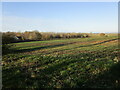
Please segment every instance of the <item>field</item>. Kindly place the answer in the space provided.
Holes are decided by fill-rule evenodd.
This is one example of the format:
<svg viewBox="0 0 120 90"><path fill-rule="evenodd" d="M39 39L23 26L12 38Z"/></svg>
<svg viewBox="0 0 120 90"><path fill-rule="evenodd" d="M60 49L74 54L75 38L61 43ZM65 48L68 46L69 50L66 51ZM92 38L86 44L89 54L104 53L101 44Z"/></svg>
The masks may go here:
<svg viewBox="0 0 120 90"><path fill-rule="evenodd" d="M119 56L120 50L118 46L118 36L115 34L111 34L107 37L103 36L92 36L88 38L65 39L57 40L39 41L29 42L15 43L14 45L15 51L2 56L2 66L3 64L2 71L2 80L3 88L120 88L120 72L119 74L120 67Z"/></svg>

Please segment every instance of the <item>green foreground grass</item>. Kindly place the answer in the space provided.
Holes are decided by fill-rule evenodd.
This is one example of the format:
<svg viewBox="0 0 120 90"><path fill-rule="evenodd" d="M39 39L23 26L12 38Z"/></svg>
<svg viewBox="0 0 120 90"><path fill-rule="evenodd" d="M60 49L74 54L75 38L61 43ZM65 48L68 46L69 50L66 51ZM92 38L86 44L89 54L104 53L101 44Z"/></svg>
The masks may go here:
<svg viewBox="0 0 120 90"><path fill-rule="evenodd" d="M87 38L71 39L57 40L41 41L29 42L15 43L15 51L3 56L2 64L3 66L2 73L3 81L2 79L3 84L3 88L120 88L120 75L119 71L120 69L119 54L120 50L118 46L118 39L117 41L118 36L116 35L111 35L107 37L105 37L95 36Z"/></svg>

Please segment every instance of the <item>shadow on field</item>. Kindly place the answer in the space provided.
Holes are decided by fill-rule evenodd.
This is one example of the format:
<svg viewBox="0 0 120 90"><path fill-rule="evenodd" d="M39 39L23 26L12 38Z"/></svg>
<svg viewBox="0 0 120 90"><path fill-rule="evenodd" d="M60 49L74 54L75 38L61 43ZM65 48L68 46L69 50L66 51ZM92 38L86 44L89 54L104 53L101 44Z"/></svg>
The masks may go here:
<svg viewBox="0 0 120 90"><path fill-rule="evenodd" d="M50 83L53 77L54 77L53 74L56 70L57 71L59 72L59 68L60 69L67 64L73 63L75 62L70 62L64 63L64 62L58 65L56 63L56 65L39 72L40 73L36 72L29 72L28 69L30 68L25 67L21 67L17 66L19 67L10 68L2 72L6 73L3 76L4 80L3 78L3 89L8 88L6 87L11 88L43 88L47 87L52 88L55 86L50 86ZM84 79L80 77L80 79L76 74L76 77L78 77L77 81L73 82L75 83L75 86L74 87L72 86L71 85L72 82L68 83L62 83L63 86L61 87L64 88L120 88L120 72L119 74L120 66L120 62L117 62L119 63L113 65L108 71L104 72L101 73L96 75L97 76L90 76L91 77L93 78L88 78ZM31 77L31 73L33 73L36 75L33 77ZM64 78L59 77L58 81L65 78L65 75ZM87 74L86 72L86 76L89 77L89 76L88 72ZM82 81L82 79L85 80L87 81ZM57 83L56 81L55 85ZM74 78L73 79L74 81Z"/></svg>
<svg viewBox="0 0 120 90"><path fill-rule="evenodd" d="M120 88L120 71L119 73L120 67L120 62L119 62L115 64L109 68L110 69L97 75L97 77L95 77L92 79L88 80L88 81L85 86L85 87L92 88Z"/></svg>
<svg viewBox="0 0 120 90"><path fill-rule="evenodd" d="M31 48L19 50L15 49L14 50L10 50L10 52L6 54L13 53L20 53L33 51L38 50L50 48L53 48L67 45L76 43L77 42L73 42L71 43L64 43L55 45L43 46ZM110 40L109 40L97 43L93 44L80 46L68 49L67 50L75 49L78 48L83 47L87 47L95 45L97 45L108 42L116 40L119 40L117 39L112 39ZM64 51L65 50L61 50L59 51ZM58 52L58 51L54 51L57 52Z"/></svg>
<svg viewBox="0 0 120 90"><path fill-rule="evenodd" d="M55 72L59 72L61 69L62 68L66 67L66 65L70 65L69 64L77 62L79 60L71 60L67 61L64 61L58 64L56 64L45 69L41 70L38 72L34 71L36 67L37 67L41 66L39 64L31 67L29 66L25 67L17 66L14 67L12 66L7 69L3 70L3 74L4 72L3 76L4 80L3 78L3 89L8 87L9 88L23 88L27 87L30 88L28 87L33 88L31 87L36 88L43 88L48 86L50 81L52 80L50 79L54 77L51 75ZM31 74L34 73L35 75L35 77L31 77ZM32 72L30 72L29 69L32 69Z"/></svg>
<svg viewBox="0 0 120 90"><path fill-rule="evenodd" d="M112 41L117 40L119 40L120 38L116 39L113 39L101 42L93 44L80 46L72 48L70 48L66 50L62 49L64 50L58 50L60 51L57 50L52 52L48 52L45 54L51 54L52 53L65 51L73 50L77 48L84 47L88 47L101 44ZM71 44L73 44L72 42Z"/></svg>
<svg viewBox="0 0 120 90"><path fill-rule="evenodd" d="M23 52L28 52L38 50L50 48L53 48L63 46L75 43L77 42L71 42L73 43L68 43L62 44L52 45L39 47L32 48L19 50L15 50L14 52L22 53Z"/></svg>
<svg viewBox="0 0 120 90"><path fill-rule="evenodd" d="M87 47L97 45L101 44L112 41L117 40L119 40L120 38L116 39L107 40L102 42L101 42L93 44L88 45L80 46L79 47ZM77 47L77 48L78 48L78 47Z"/></svg>

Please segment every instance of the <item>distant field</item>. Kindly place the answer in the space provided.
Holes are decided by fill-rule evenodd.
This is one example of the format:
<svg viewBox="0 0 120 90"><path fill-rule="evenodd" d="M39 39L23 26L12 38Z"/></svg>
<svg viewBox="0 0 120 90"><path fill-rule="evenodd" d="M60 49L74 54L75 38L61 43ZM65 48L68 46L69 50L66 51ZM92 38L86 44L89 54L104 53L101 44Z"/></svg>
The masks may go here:
<svg viewBox="0 0 120 90"><path fill-rule="evenodd" d="M120 67L119 56L120 50L118 46L118 38L117 34L111 34L107 37L103 36L92 36L88 38L69 39L59 40L38 41L30 42L15 43L15 52L12 52L6 55L3 55L2 65L3 65L2 71L3 83L3 88L88 88L120 88L120 72L119 74Z"/></svg>

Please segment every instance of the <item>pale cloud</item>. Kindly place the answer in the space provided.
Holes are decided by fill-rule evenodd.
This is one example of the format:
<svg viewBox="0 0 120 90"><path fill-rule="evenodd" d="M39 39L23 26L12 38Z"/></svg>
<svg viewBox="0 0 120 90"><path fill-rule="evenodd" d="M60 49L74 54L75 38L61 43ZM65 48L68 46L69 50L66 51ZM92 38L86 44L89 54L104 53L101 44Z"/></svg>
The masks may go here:
<svg viewBox="0 0 120 90"><path fill-rule="evenodd" d="M38 30L41 32L89 32L87 33L92 32L118 32L118 26L117 22L118 23L116 19L115 20L111 22L112 21L106 21L109 23L105 23L107 22L103 20L98 21L100 20L92 20L90 19L86 21L84 19L78 20L70 20L72 19L67 20L55 18L27 18L23 17L9 16L3 16L2 20L3 22L3 30L1 31L12 31L16 32L20 31L24 32L22 31ZM113 24L114 21L114 26Z"/></svg>
<svg viewBox="0 0 120 90"><path fill-rule="evenodd" d="M9 16L4 16L3 19L3 31L9 31L7 30L12 31L19 31L34 30L39 30L43 32L66 32L63 30L67 30L65 31L76 29L71 27L74 27L75 23L73 25L73 22L69 22L61 19L54 19L56 18L52 19L54 18L49 19L39 18L25 18L21 17L11 16L7 17Z"/></svg>
<svg viewBox="0 0 120 90"><path fill-rule="evenodd" d="M33 30L37 29L38 30L43 30L47 31L52 29L53 28L54 30L54 26L57 26L53 24L61 22L60 20L52 19L53 20L48 19L36 18L29 18L17 17L13 16L7 17L9 16L4 16L3 19L3 31L9 31L7 30L14 31L22 31L29 30Z"/></svg>

